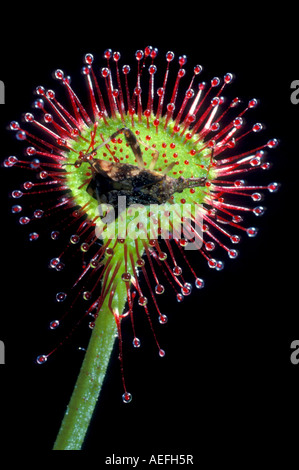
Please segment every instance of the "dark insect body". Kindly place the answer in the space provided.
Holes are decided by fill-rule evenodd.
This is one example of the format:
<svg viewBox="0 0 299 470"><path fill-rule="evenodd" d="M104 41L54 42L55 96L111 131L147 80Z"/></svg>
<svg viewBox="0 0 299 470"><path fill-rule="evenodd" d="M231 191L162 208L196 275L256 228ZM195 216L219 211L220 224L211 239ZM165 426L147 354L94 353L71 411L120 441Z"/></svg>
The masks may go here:
<svg viewBox="0 0 299 470"><path fill-rule="evenodd" d="M181 177L175 178L169 177L167 174L173 167L175 163L170 164L163 172L154 171L154 167L159 155L155 150L149 169L145 169L140 146L137 139L131 130L127 128L122 128L114 133L104 142L95 148L93 152L84 155L78 163L87 162L91 165L93 176L86 190L99 204L108 203L117 209L118 199L119 196L126 196L126 208L132 204L140 204L144 205L157 204L162 204L168 202L172 202L171 197L174 193L180 193L187 188L191 188L199 186L205 186L207 179L206 177L196 178L185 178ZM123 132L127 142L130 146L136 158L137 165L114 162L93 158L97 150L106 144Z"/></svg>

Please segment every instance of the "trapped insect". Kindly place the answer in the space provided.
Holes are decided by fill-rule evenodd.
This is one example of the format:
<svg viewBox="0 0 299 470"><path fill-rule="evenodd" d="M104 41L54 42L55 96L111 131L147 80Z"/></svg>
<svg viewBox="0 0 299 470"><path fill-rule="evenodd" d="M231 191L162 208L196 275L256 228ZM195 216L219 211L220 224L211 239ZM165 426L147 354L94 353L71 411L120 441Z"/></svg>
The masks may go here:
<svg viewBox="0 0 299 470"><path fill-rule="evenodd" d="M78 167L84 162L88 162L92 169L93 177L85 190L100 204L107 203L118 209L118 197L123 195L126 199L126 207L136 203L145 205L154 204L162 204L166 202L172 203L171 196L175 193L182 193L185 189L200 186L204 187L208 177L194 178L174 178L166 175L176 166L174 161L161 172L154 171L159 156L159 152L155 151L148 169L145 168L141 149L137 139L131 130L127 128L123 128L113 133L105 142L95 148L93 152L81 156L80 160L74 163ZM137 161L137 166L131 164L112 162L95 158L97 150L106 145L123 131L127 142L130 146Z"/></svg>

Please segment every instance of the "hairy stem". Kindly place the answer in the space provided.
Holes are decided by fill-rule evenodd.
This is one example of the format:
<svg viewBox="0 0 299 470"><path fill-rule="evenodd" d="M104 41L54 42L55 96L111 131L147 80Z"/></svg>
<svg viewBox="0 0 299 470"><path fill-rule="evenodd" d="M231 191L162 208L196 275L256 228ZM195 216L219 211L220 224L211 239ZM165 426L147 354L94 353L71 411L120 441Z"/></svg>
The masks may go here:
<svg viewBox="0 0 299 470"><path fill-rule="evenodd" d="M96 321L79 375L56 440L54 445L53 450L80 450L84 440L95 407L100 393L117 333L117 329L114 317L108 307L108 298L103 305L99 316ZM118 298L119 302L124 304L119 306L119 310L122 311L124 307L125 299Z"/></svg>

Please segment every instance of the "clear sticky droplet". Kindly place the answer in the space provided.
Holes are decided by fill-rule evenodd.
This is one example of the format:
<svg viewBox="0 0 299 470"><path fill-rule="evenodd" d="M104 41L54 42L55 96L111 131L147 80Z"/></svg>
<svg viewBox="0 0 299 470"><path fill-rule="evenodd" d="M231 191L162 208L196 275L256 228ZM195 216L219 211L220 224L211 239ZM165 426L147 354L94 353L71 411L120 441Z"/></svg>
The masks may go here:
<svg viewBox="0 0 299 470"><path fill-rule="evenodd" d="M248 236L251 237L255 237L257 235L258 231L259 230L255 227L249 227L246 231Z"/></svg>
<svg viewBox="0 0 299 470"><path fill-rule="evenodd" d="M56 269L56 271L62 271L64 269L65 265L64 263L60 261L55 267Z"/></svg>
<svg viewBox="0 0 299 470"><path fill-rule="evenodd" d="M173 274L176 276L180 276L182 273L182 268L178 266L175 266L173 269Z"/></svg>
<svg viewBox="0 0 299 470"><path fill-rule="evenodd" d="M256 202L260 201L262 198L262 197L261 193L255 192L257 193L253 193L251 196L252 200Z"/></svg>
<svg viewBox="0 0 299 470"><path fill-rule="evenodd" d="M45 355L39 355L36 359L36 363L40 365L40 364L44 364L47 360L49 358Z"/></svg>
<svg viewBox="0 0 299 470"><path fill-rule="evenodd" d="M232 221L235 223L239 223L243 221L243 217L239 215L235 215L232 217Z"/></svg>
<svg viewBox="0 0 299 470"><path fill-rule="evenodd" d="M60 260L59 258L52 258L50 261L49 266L52 268L57 268L55 267L59 264Z"/></svg>
<svg viewBox="0 0 299 470"><path fill-rule="evenodd" d="M181 289L182 294L185 296L187 296L191 294L192 288L191 284L186 282L182 288Z"/></svg>
<svg viewBox="0 0 299 470"><path fill-rule="evenodd" d="M159 260L164 261L167 259L167 254L165 252L161 252L159 255Z"/></svg>
<svg viewBox="0 0 299 470"><path fill-rule="evenodd" d="M138 304L141 306L146 306L148 302L148 301L147 297L141 296L140 296L138 300Z"/></svg>
<svg viewBox="0 0 299 470"><path fill-rule="evenodd" d="M89 300L90 300L92 296L91 292L87 291L84 291L82 295L84 300L88 301Z"/></svg>
<svg viewBox="0 0 299 470"><path fill-rule="evenodd" d="M269 192L274 193L272 192L276 192L279 188L279 184L276 182L272 182L274 183L270 183L267 188L268 188Z"/></svg>
<svg viewBox="0 0 299 470"><path fill-rule="evenodd" d="M260 216L264 214L265 212L265 207L261 206L258 206L254 208L253 211L253 212L256 216Z"/></svg>
<svg viewBox="0 0 299 470"><path fill-rule="evenodd" d="M56 298L57 302L62 302L66 299L67 295L67 294L63 292L60 292L56 294Z"/></svg>
<svg viewBox="0 0 299 470"><path fill-rule="evenodd" d="M177 300L179 303L183 301L184 300L184 296L182 294L178 293L176 296Z"/></svg>
<svg viewBox="0 0 299 470"><path fill-rule="evenodd" d="M134 347L137 348L139 348L141 344L141 342L139 338L135 337L134 336L133 342L132 342Z"/></svg>
<svg viewBox="0 0 299 470"><path fill-rule="evenodd" d="M131 393L127 392L126 392L122 395L122 399L124 403L130 403L132 401L132 397Z"/></svg>
<svg viewBox="0 0 299 470"><path fill-rule="evenodd" d="M240 236L236 235L231 235L230 238L231 242L235 244L239 243L241 239Z"/></svg>
<svg viewBox="0 0 299 470"><path fill-rule="evenodd" d="M145 261L144 260L140 258L140 260L139 258L136 262L136 265L140 268L141 268L145 265Z"/></svg>
<svg viewBox="0 0 299 470"><path fill-rule="evenodd" d="M34 217L37 218L41 218L43 216L44 212L43 210L39 209L38 209L34 211Z"/></svg>
<svg viewBox="0 0 299 470"><path fill-rule="evenodd" d="M130 282L131 280L131 274L126 272L127 273L123 273L121 277L124 282Z"/></svg>
<svg viewBox="0 0 299 470"><path fill-rule="evenodd" d="M97 268L99 264L99 261L96 259L92 259L89 264L89 266L93 269Z"/></svg>
<svg viewBox="0 0 299 470"><path fill-rule="evenodd" d="M207 251L213 251L215 248L215 243L210 241L205 243L205 247Z"/></svg>
<svg viewBox="0 0 299 470"><path fill-rule="evenodd" d="M23 192L19 190L13 190L11 194L14 199L17 199L22 197L23 196Z"/></svg>
<svg viewBox="0 0 299 470"><path fill-rule="evenodd" d="M58 231L52 231L51 233L51 237L53 240L57 240L59 238L60 232Z"/></svg>
<svg viewBox="0 0 299 470"><path fill-rule="evenodd" d="M200 289L204 287L204 280L200 278L196 278L195 283L196 288Z"/></svg>
<svg viewBox="0 0 299 470"><path fill-rule="evenodd" d="M159 349L159 356L161 357L165 357L165 353L166 354L164 350L163 349Z"/></svg>
<svg viewBox="0 0 299 470"><path fill-rule="evenodd" d="M164 293L165 289L163 285L161 284L157 284L155 287L155 293L159 295Z"/></svg>
<svg viewBox="0 0 299 470"><path fill-rule="evenodd" d="M228 251L228 256L232 259L238 258L237 257L238 255L238 251L233 249L232 249Z"/></svg>
<svg viewBox="0 0 299 470"><path fill-rule="evenodd" d="M39 234L37 232L33 232L29 234L29 240L31 241L35 241L39 238Z"/></svg>
<svg viewBox="0 0 299 470"><path fill-rule="evenodd" d="M26 190L27 191L32 188L33 188L34 184L33 185L32 181L25 181L25 183L23 183L24 190L25 188Z"/></svg>
<svg viewBox="0 0 299 470"><path fill-rule="evenodd" d="M12 205L11 212L14 213L20 213L22 210L22 206L18 205L14 205L13 207Z"/></svg>
<svg viewBox="0 0 299 470"><path fill-rule="evenodd" d="M50 329L54 330L55 329L59 326L60 323L59 320L54 320L52 321L51 321L49 325Z"/></svg>
<svg viewBox="0 0 299 470"><path fill-rule="evenodd" d="M75 234L71 235L70 240L70 241L72 244L76 244L80 241L80 237L78 235Z"/></svg>
<svg viewBox="0 0 299 470"><path fill-rule="evenodd" d="M216 267L215 265L216 271L220 271L224 269L224 262L220 260L217 260L216 263Z"/></svg>
<svg viewBox="0 0 299 470"><path fill-rule="evenodd" d="M26 225L30 222L30 218L25 216L21 217L20 216L19 223L22 225Z"/></svg>
<svg viewBox="0 0 299 470"><path fill-rule="evenodd" d="M167 315L163 314L162 313L159 317L159 323L162 324L166 324L168 320L168 319Z"/></svg>

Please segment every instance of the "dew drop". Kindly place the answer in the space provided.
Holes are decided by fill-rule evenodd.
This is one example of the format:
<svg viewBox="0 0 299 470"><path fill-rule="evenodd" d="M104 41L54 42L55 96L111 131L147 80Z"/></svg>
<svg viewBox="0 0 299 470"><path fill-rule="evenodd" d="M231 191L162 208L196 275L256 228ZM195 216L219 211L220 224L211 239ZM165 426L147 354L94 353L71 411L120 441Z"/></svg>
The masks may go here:
<svg viewBox="0 0 299 470"><path fill-rule="evenodd" d="M63 292L60 292L56 294L56 298L57 302L62 302L66 299L67 295L67 294Z"/></svg>
<svg viewBox="0 0 299 470"><path fill-rule="evenodd" d="M167 254L164 252L160 252L159 256L159 260L161 261L165 261L167 258Z"/></svg>
<svg viewBox="0 0 299 470"><path fill-rule="evenodd" d="M95 322L89 322L88 326L89 326L90 329L93 329L95 326Z"/></svg>
<svg viewBox="0 0 299 470"><path fill-rule="evenodd" d="M141 342L139 338L135 337L134 336L133 342L132 342L134 347L137 348L139 348L141 344Z"/></svg>
<svg viewBox="0 0 299 470"><path fill-rule="evenodd" d="M125 392L122 396L122 399L124 403L130 403L132 400L132 396L129 392Z"/></svg>
<svg viewBox="0 0 299 470"><path fill-rule="evenodd" d="M44 364L47 360L47 356L45 355L39 355L36 359L36 363L39 364Z"/></svg>
<svg viewBox="0 0 299 470"><path fill-rule="evenodd" d="M178 293L176 296L177 300L179 303L183 301L184 300L184 296L182 294Z"/></svg>
<svg viewBox="0 0 299 470"><path fill-rule="evenodd" d="M49 325L50 329L54 330L55 329L59 326L59 320L55 320L51 321Z"/></svg>
<svg viewBox="0 0 299 470"><path fill-rule="evenodd" d="M159 356L161 357L165 357L165 351L163 349L159 349Z"/></svg>

